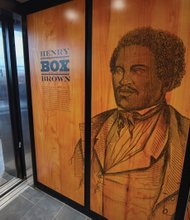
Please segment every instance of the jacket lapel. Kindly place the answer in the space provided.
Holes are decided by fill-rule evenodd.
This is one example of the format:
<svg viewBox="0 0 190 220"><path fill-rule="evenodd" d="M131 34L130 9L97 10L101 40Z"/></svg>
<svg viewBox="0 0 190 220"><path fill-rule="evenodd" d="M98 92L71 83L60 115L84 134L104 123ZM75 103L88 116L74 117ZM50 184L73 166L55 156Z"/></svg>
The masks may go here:
<svg viewBox="0 0 190 220"><path fill-rule="evenodd" d="M184 159L186 146L187 134L181 133L181 129L179 126L179 122L176 116L176 111L172 108L170 106L170 115L169 130L169 134L167 146L168 146L168 151L166 157L166 170L164 176L163 185L160 192L159 196L155 204L154 209L164 200L178 192L180 185L181 177L183 166ZM187 131L185 132L188 132L188 128L187 126Z"/></svg>
<svg viewBox="0 0 190 220"><path fill-rule="evenodd" d="M93 147L94 152L93 152L96 157L98 161L101 166L101 169L104 170L105 153L106 149L106 140L109 130L110 132L111 127L116 119L117 115L117 111L115 111L111 116L106 119L102 125L97 135L97 131L94 130L92 126L92 131L96 131L94 133L92 133L92 143L91 143ZM96 135L95 133L96 132Z"/></svg>

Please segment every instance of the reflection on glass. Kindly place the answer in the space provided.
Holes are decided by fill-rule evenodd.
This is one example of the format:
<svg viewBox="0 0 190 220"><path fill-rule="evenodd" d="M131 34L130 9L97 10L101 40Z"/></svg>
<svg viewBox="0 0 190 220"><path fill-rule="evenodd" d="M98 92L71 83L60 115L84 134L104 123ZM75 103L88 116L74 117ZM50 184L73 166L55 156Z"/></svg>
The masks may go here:
<svg viewBox="0 0 190 220"><path fill-rule="evenodd" d="M25 74L24 62L23 49L22 29L20 21L15 21L14 28L15 43L16 53L17 70L18 76L19 92L20 102L21 116L22 124L23 138L24 144L25 158L27 173L29 176L30 168L32 167L31 163L31 151L30 136L29 132L28 113L27 100Z"/></svg>
<svg viewBox="0 0 190 220"><path fill-rule="evenodd" d="M124 0L113 0L112 3L112 8L116 10L123 10L124 9L126 5L126 1Z"/></svg>
<svg viewBox="0 0 190 220"><path fill-rule="evenodd" d="M5 65L4 53L3 40L1 23L0 25L0 186L4 185L6 182L12 178L12 176L16 176L16 169L14 151L13 145L12 130L10 116L9 103L8 96L7 81Z"/></svg>
<svg viewBox="0 0 190 220"><path fill-rule="evenodd" d="M76 10L70 9L69 9L65 11L65 16L68 20L73 21L77 21L79 18L79 14Z"/></svg>

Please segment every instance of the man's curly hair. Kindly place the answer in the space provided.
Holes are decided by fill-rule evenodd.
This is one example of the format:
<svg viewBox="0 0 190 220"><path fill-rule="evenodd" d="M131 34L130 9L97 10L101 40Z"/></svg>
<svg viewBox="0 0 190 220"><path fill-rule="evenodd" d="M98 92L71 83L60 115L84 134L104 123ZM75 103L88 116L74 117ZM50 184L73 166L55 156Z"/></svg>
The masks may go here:
<svg viewBox="0 0 190 220"><path fill-rule="evenodd" d="M121 38L118 44L113 53L110 62L110 68L112 73L114 72L117 59L119 53L121 48L132 45L139 45L147 47L153 53L155 57L156 73L159 79L166 85L166 83L169 85L168 90L169 91L179 86L183 77L185 73L185 48L183 43L181 39L175 35L168 32L167 31L157 30L150 27L145 27L141 28L138 28L129 32Z"/></svg>

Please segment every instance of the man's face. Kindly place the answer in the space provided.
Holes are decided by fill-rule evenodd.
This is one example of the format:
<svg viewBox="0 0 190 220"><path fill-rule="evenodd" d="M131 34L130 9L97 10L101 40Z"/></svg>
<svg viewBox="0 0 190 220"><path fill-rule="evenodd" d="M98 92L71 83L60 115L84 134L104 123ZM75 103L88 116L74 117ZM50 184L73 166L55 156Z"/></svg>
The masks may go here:
<svg viewBox="0 0 190 220"><path fill-rule="evenodd" d="M128 46L121 49L117 58L115 70L112 74L112 79L116 103L118 106L127 111L139 110L147 108L152 106L158 103L165 96L165 92L162 91L162 83L155 73L155 58L153 54L147 47L136 45Z"/></svg>

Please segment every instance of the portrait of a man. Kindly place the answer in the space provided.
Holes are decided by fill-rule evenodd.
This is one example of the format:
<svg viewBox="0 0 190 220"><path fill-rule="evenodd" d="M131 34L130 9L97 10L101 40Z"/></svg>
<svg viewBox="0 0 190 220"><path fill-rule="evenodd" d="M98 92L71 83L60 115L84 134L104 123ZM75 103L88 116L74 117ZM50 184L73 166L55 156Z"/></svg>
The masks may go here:
<svg viewBox="0 0 190 220"><path fill-rule="evenodd" d="M90 206L93 211L105 217L110 220L135 220L162 219L166 220L173 219L175 213L183 166L190 121L173 107L167 103L166 98L167 93L180 86L183 77L185 73L185 47L181 39L175 35L165 31L148 27L143 27L131 31L125 34L119 41L117 46L113 52L110 62L110 68L116 108L102 112L92 118L91 133L91 202ZM84 134L81 138L75 148L73 159L75 174L81 183L84 175L83 171L84 161Z"/></svg>

